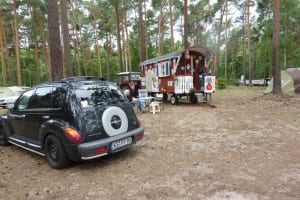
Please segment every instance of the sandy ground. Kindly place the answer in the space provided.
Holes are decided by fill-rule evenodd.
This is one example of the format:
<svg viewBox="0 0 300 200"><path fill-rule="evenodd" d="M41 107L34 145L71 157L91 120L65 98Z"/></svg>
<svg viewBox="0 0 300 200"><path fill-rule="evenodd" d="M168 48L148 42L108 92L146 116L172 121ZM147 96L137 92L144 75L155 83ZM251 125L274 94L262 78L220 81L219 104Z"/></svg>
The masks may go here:
<svg viewBox="0 0 300 200"><path fill-rule="evenodd" d="M217 92L213 95L213 103L217 108L212 108L204 104L192 105L183 102L179 105L173 106L167 103L163 112L154 115L150 113L138 114L142 121L146 136L142 142L123 152L91 161L75 164L64 170L54 170L49 167L44 158L14 146L0 147L0 199L140 199L162 199L166 200L177 199L193 199L216 200L220 199L263 200L300 200L300 97L277 97L272 95L262 96L262 88L231 87Z"/></svg>

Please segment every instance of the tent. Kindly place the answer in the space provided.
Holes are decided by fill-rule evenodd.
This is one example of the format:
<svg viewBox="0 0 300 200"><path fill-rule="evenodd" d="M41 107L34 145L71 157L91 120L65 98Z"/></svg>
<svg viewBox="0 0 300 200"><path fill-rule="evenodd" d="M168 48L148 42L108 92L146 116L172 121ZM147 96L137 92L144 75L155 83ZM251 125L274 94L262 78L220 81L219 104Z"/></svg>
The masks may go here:
<svg viewBox="0 0 300 200"><path fill-rule="evenodd" d="M282 92L289 95L300 94L300 68L288 68L284 70L281 70L281 82ZM270 83L266 90L265 89L264 94L272 92L273 86L273 79L271 79Z"/></svg>

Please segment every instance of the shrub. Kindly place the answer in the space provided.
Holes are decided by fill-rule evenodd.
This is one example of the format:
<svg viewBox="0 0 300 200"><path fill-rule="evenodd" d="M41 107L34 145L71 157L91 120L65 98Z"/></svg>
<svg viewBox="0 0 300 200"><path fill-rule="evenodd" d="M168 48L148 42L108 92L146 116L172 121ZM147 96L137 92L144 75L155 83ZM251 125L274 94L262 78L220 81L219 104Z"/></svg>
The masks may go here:
<svg viewBox="0 0 300 200"><path fill-rule="evenodd" d="M219 89L225 89L226 87L227 81L223 78L218 78L216 81L216 88Z"/></svg>

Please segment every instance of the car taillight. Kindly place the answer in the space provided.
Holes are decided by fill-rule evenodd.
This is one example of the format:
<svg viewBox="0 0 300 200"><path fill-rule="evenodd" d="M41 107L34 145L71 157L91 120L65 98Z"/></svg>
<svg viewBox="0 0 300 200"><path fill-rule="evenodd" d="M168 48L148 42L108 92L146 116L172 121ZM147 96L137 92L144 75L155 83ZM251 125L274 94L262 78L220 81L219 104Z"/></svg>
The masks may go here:
<svg viewBox="0 0 300 200"><path fill-rule="evenodd" d="M71 142L78 143L80 142L82 138L78 131L75 129L71 127L65 127L64 130L64 134L65 132L66 136Z"/></svg>
<svg viewBox="0 0 300 200"><path fill-rule="evenodd" d="M96 153L101 154L106 152L107 151L107 147L105 146L101 147L100 147L96 149Z"/></svg>
<svg viewBox="0 0 300 200"><path fill-rule="evenodd" d="M139 134L134 136L135 141L138 141L142 139L143 138L143 134Z"/></svg>

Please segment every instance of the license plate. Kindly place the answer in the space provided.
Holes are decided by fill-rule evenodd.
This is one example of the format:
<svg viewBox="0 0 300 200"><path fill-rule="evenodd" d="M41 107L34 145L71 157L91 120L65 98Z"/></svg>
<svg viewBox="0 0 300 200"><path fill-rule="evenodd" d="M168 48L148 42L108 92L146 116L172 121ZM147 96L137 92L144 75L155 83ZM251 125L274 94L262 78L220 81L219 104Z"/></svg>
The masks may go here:
<svg viewBox="0 0 300 200"><path fill-rule="evenodd" d="M130 137L126 138L116 141L112 143L111 143L110 147L112 151L116 150L125 146L132 144L132 139L133 138Z"/></svg>

